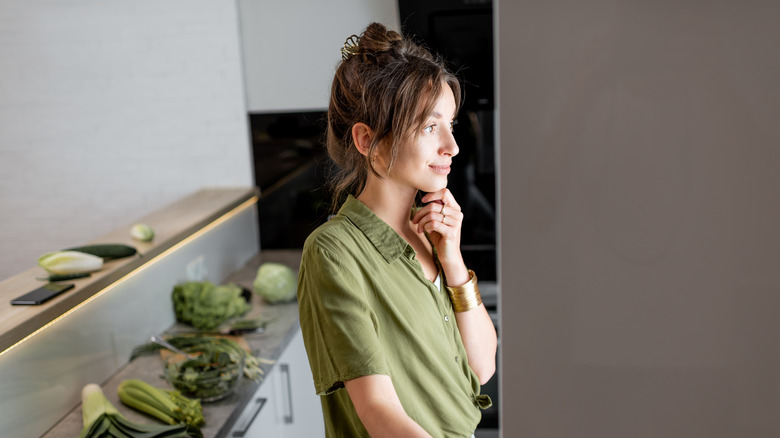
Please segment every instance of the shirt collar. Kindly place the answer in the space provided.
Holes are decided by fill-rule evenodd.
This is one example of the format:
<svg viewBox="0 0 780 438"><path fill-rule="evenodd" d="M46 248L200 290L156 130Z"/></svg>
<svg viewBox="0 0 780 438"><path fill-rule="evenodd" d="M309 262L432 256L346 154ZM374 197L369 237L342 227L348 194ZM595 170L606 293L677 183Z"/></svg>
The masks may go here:
<svg viewBox="0 0 780 438"><path fill-rule="evenodd" d="M406 241L386 223L378 217L364 204L350 194L347 199L339 210L339 214L344 216L350 220L369 240L388 263L394 260L406 252L414 251Z"/></svg>

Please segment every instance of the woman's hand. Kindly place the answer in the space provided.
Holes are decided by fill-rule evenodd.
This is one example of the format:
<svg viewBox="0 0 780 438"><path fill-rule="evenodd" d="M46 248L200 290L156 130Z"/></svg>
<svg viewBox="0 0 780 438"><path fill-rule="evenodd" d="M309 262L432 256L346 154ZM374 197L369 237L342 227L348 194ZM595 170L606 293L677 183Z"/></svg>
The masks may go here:
<svg viewBox="0 0 780 438"><path fill-rule="evenodd" d="M460 244L463 215L460 207L449 190L445 188L438 191L429 193L422 197L422 202L428 204L417 211L412 220L413 224L417 225L417 232L427 231L432 243L436 249L440 263L450 283L457 285L465 283L470 279L461 255Z"/></svg>
<svg viewBox="0 0 780 438"><path fill-rule="evenodd" d="M460 252L460 242L463 214L460 207L447 188L427 194L421 200L428 204L419 210L411 221L418 226L417 231L421 232L424 228L437 251L440 263L445 274L448 286L452 287L462 285L469 281L469 275ZM485 384L495 373L495 362L497 343L497 335L491 319L484 306L484 304L465 312L456 312L455 316L470 366L477 376L481 384Z"/></svg>

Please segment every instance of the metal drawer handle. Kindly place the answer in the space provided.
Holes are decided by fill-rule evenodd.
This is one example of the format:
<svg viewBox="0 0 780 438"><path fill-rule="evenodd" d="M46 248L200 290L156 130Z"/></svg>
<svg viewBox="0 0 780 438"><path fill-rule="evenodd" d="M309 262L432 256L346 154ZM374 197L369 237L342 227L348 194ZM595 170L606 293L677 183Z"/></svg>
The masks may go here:
<svg viewBox="0 0 780 438"><path fill-rule="evenodd" d="M289 364L284 364L280 364L280 372L284 373L286 377L286 385L287 389L286 391L287 397L287 402L289 413L284 416L284 424L293 424L293 406L291 386L291 380Z"/></svg>
<svg viewBox="0 0 780 438"><path fill-rule="evenodd" d="M249 428L258 414L264 406L268 398L257 398L255 401L256 405L253 409L254 411L244 425L239 428L233 432L232 437L244 437L246 434Z"/></svg>

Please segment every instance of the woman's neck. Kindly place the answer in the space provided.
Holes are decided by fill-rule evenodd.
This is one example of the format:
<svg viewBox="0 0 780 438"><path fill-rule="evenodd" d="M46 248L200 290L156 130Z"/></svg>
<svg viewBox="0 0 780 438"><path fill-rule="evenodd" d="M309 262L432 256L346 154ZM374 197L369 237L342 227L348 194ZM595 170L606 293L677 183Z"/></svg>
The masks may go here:
<svg viewBox="0 0 780 438"><path fill-rule="evenodd" d="M407 236L407 233L412 230L410 218L411 209L413 208L417 191L408 187L402 188L394 185L388 181L380 181L369 178L364 189L357 197L357 198L381 219L402 236Z"/></svg>

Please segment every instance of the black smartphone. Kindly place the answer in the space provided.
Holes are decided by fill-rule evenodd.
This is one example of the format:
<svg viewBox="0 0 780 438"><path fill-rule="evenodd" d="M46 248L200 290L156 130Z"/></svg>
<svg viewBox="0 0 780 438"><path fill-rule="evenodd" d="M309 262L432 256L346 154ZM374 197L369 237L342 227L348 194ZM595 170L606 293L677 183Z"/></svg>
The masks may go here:
<svg viewBox="0 0 780 438"><path fill-rule="evenodd" d="M60 284L48 283L48 284L27 293L10 301L11 305L39 305L64 292L74 287L74 284Z"/></svg>

